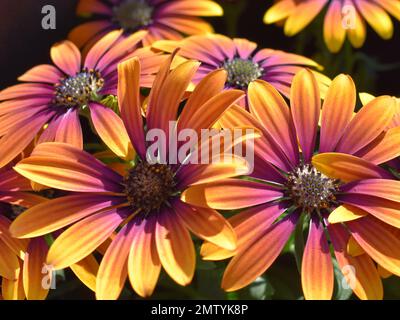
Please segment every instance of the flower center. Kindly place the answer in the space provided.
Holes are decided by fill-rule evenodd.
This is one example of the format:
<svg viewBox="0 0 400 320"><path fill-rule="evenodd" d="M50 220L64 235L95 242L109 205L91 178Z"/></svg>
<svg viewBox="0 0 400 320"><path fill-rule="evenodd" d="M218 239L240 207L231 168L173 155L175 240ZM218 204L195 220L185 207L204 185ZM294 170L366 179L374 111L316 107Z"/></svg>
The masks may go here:
<svg viewBox="0 0 400 320"><path fill-rule="evenodd" d="M104 82L99 72L92 70L84 70L75 75L64 79L62 79L60 83L56 85L55 98L55 104L59 106L72 107L79 106L83 106L93 99L94 97L103 86Z"/></svg>
<svg viewBox="0 0 400 320"><path fill-rule="evenodd" d="M126 31L135 31L140 28L148 25L152 23L152 16L154 9L146 0L126 0L119 5L113 8L114 14L113 20L122 28Z"/></svg>
<svg viewBox="0 0 400 320"><path fill-rule="evenodd" d="M295 205L302 208L305 211L309 212L330 207L334 203L336 198L335 195L339 188L339 181L337 180L326 177L310 164L300 165L291 172L289 174L286 185L286 195L291 198Z"/></svg>
<svg viewBox="0 0 400 320"><path fill-rule="evenodd" d="M222 67L227 71L228 75L227 81L229 85L242 89L247 87L251 81L253 81L261 77L263 73L264 69L258 65L259 64L252 61L239 58L233 58L235 59L225 61Z"/></svg>
<svg viewBox="0 0 400 320"><path fill-rule="evenodd" d="M140 162L128 172L124 179L125 188L125 192L130 203L133 207L146 215L155 210L159 210L164 204L168 204L168 199L176 193L176 185L173 172L169 166L164 164L149 164L146 162Z"/></svg>

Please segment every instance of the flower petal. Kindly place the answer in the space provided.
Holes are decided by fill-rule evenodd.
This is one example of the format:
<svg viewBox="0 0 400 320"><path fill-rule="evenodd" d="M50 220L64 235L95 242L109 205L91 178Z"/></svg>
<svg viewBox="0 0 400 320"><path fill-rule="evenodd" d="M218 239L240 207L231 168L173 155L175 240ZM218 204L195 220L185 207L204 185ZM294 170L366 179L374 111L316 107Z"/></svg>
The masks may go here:
<svg viewBox="0 0 400 320"><path fill-rule="evenodd" d="M226 219L216 211L211 209L190 206L185 204L180 201L176 201L174 204L174 209L176 213L187 227L196 235L200 238L215 244L225 249L232 251L236 249L236 235L233 229Z"/></svg>
<svg viewBox="0 0 400 320"><path fill-rule="evenodd" d="M182 193L181 199L185 202L197 206L208 208L213 208L219 210L233 210L252 206L264 203L278 199L283 196L283 192L276 188L260 183L250 181L235 179L229 179L212 183L190 187Z"/></svg>
<svg viewBox="0 0 400 320"><path fill-rule="evenodd" d="M270 134L294 165L298 164L299 155L299 151L295 128L293 122L289 108L283 98L273 86L262 80L258 80L250 83L248 91L249 107L251 112L260 122L263 126Z"/></svg>
<svg viewBox="0 0 400 320"><path fill-rule="evenodd" d="M10 231L13 236L21 238L30 238L46 234L58 230L83 218L100 210L122 203L124 200L123 198L106 195L92 194L77 195L66 196L49 201L35 206L27 210L17 217L15 221L11 224Z"/></svg>
<svg viewBox="0 0 400 320"><path fill-rule="evenodd" d="M156 242L158 254L162 265L172 279L179 284L184 286L189 284L192 280L195 269L195 252L192 240L188 231L181 221L181 219L172 212L168 212L164 211L158 215L156 229Z"/></svg>
<svg viewBox="0 0 400 320"><path fill-rule="evenodd" d="M210 242L205 242L201 248L201 254L204 260L223 260L235 255L237 252L242 252L244 248L256 238L257 238L269 228L272 224L288 208L283 204L264 204L246 210L231 217L228 220L234 229L237 236L237 249L234 251L227 250Z"/></svg>
<svg viewBox="0 0 400 320"><path fill-rule="evenodd" d="M120 108L121 116L128 134L136 152L140 155L142 159L145 159L146 153L142 114L140 98L140 63L138 58L132 58L118 65L118 99Z"/></svg>
<svg viewBox="0 0 400 320"><path fill-rule="evenodd" d="M101 105L96 103L91 103L90 106L91 113L91 117L94 126L97 132L106 145L119 157L126 159L133 159L133 149L128 135L124 126L123 122L112 110Z"/></svg>
<svg viewBox="0 0 400 320"><path fill-rule="evenodd" d="M371 27L384 39L388 39L392 38L393 34L393 24L389 16L383 8L373 2L362 0L355 0L358 9L362 15Z"/></svg>
<svg viewBox="0 0 400 320"><path fill-rule="evenodd" d="M153 293L159 277L161 269L161 263L158 255L155 237L156 229L155 219L150 219L143 223L139 226L129 253L128 266L129 278L133 288L141 297L149 297Z"/></svg>
<svg viewBox="0 0 400 320"><path fill-rule="evenodd" d="M123 215L116 209L111 209L109 210L95 214L76 223L61 234L53 243L49 251L47 259L47 264L51 265L56 270L62 269L76 263L84 258L94 251L102 243L107 239L123 220Z"/></svg>
<svg viewBox="0 0 400 320"><path fill-rule="evenodd" d="M379 164L387 162L391 160L400 156L400 126L390 129L382 134L370 144L355 154L358 156L375 164Z"/></svg>
<svg viewBox="0 0 400 320"><path fill-rule="evenodd" d="M352 119L356 101L356 90L355 85L351 77L343 74L341 74L335 78L329 88L323 105L321 118L320 141L320 145L319 149L321 153L335 150L335 148L341 137L344 131Z"/></svg>
<svg viewBox="0 0 400 320"><path fill-rule="evenodd" d="M83 149L83 136L79 118L79 114L78 110L70 109L63 115L58 126L55 137L55 141L58 142L67 143L80 149Z"/></svg>
<svg viewBox="0 0 400 320"><path fill-rule="evenodd" d="M95 291L96 289L96 276L98 272L99 266L98 262L97 261L93 255L88 255L88 256L72 265L70 267L73 272L90 290Z"/></svg>
<svg viewBox="0 0 400 320"><path fill-rule="evenodd" d="M228 292L240 289L248 285L267 270L279 255L287 241L291 233L294 231L296 223L298 219L298 215L291 215L274 224L257 238L256 238L250 243L239 253L232 259L225 270L222 282L222 288Z"/></svg>
<svg viewBox="0 0 400 320"><path fill-rule="evenodd" d="M363 107L361 109L354 117L344 132L341 139L338 144L335 151L345 153L353 154L355 153L367 145L380 135L388 126L393 118L395 107L395 102L394 98L387 96L382 96L373 100Z"/></svg>
<svg viewBox="0 0 400 320"><path fill-rule="evenodd" d="M383 286L376 268L371 258L365 254L355 257L348 254L346 248L350 236L346 229L340 225L328 225L328 230L335 254L338 263L344 276L346 283L361 300L374 300L383 298Z"/></svg>
<svg viewBox="0 0 400 320"><path fill-rule="evenodd" d="M128 270L127 267L127 261L132 242L137 229L131 222L123 227L117 234L117 235L108 248L102 260L97 277L96 286L96 298L100 300L114 300L118 298L125 284Z"/></svg>
<svg viewBox="0 0 400 320"><path fill-rule="evenodd" d="M328 241L325 235L323 226L318 217L313 217L310 226L309 233L302 260L302 267L301 272L302 286L305 299L310 300L330 300L332 296L334 287L334 277L333 268Z"/></svg>
<svg viewBox="0 0 400 320"><path fill-rule="evenodd" d="M313 157L312 163L317 170L331 178L340 180L344 182L350 182L355 180L381 178L388 179L393 178L386 171L375 165L363 159L343 153L321 153Z"/></svg>
<svg viewBox="0 0 400 320"><path fill-rule="evenodd" d="M55 67L51 65L39 65L29 70L17 79L20 81L27 82L40 82L54 84L58 83L63 76L64 76L62 72L61 72Z"/></svg>
<svg viewBox="0 0 400 320"><path fill-rule="evenodd" d="M345 222L350 221L352 221L366 216L368 213L354 206L347 204L345 204L338 207L333 211L329 214L328 221L332 224Z"/></svg>
<svg viewBox="0 0 400 320"><path fill-rule="evenodd" d="M391 231L391 228L373 217L368 216L361 219L347 223L352 235L358 243L372 259L389 271L399 276L400 274L400 239L395 236Z"/></svg>
<svg viewBox="0 0 400 320"><path fill-rule="evenodd" d="M52 277L52 270L45 270L49 273L43 273L44 268L47 254L48 250L48 246L45 241L41 236L40 238L35 238L30 241L25 257L23 267L23 284L25 293L28 300L45 300L48 294L50 287L46 289L43 285L43 280L45 276L48 276L48 281L51 285Z"/></svg>
<svg viewBox="0 0 400 320"><path fill-rule="evenodd" d="M342 12L342 1L338 0L333 0L330 4L324 20L324 30L323 28L325 42L330 51L335 53L340 50L344 42L346 34L346 29L342 25L342 19L343 21Z"/></svg>
<svg viewBox="0 0 400 320"><path fill-rule="evenodd" d="M386 199L368 195L353 193L355 194L346 194L338 196L338 200L345 203L352 205L360 209L369 213L379 219L385 222L398 228L400 228L400 202L391 201Z"/></svg>
<svg viewBox="0 0 400 320"><path fill-rule="evenodd" d="M55 65L68 75L71 76L75 76L81 69L81 54L78 48L70 41L66 40L58 43L52 46L51 51L51 58Z"/></svg>
<svg viewBox="0 0 400 320"><path fill-rule="evenodd" d="M292 83L290 100L291 102L291 111L298 138L303 154L305 161L307 161L311 159L313 153L316 140L321 104L320 95L317 81L311 70L304 69L295 75Z"/></svg>

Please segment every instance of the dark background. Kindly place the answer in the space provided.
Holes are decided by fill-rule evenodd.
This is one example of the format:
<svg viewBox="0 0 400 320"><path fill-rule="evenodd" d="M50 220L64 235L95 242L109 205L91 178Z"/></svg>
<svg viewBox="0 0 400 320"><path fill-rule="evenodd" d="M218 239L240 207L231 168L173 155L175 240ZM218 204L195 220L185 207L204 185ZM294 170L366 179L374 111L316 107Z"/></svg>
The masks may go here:
<svg viewBox="0 0 400 320"><path fill-rule="evenodd" d="M331 68L337 62L343 60L343 51L336 55L329 54L326 49L316 47L322 32L318 24L323 23L321 18L314 23L298 36L291 38L285 37L281 27L263 25L262 18L264 13L271 4L273 0L222 0L218 2L226 6L226 17L210 19L218 32L247 38L256 42L262 47L267 47L301 53L313 58L326 66L326 72L330 77L342 72L350 73L354 78L360 91L369 91L375 94L388 94L400 96L400 89L397 75L400 69L400 23L394 20L395 28L393 40L387 41L380 39L372 29L368 28L366 44L361 49L352 51L353 56L361 55L363 59L357 59L356 64L349 67L348 62L339 63L339 67ZM63 40L71 29L81 22L75 15L76 0L1 0L0 39L1 48L0 53L0 90L15 83L17 77L30 67L43 63L47 63L49 58L49 48L56 41ZM48 4L56 7L57 13L57 30L42 30L41 25L42 17L41 8ZM235 24L237 28L227 28L226 19ZM238 16L237 24L234 17Z"/></svg>

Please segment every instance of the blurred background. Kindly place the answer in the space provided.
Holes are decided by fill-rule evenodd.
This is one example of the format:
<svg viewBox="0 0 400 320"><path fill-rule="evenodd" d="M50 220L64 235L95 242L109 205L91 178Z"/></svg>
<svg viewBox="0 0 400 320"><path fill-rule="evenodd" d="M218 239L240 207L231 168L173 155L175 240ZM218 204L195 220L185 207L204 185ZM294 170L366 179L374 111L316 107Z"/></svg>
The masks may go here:
<svg viewBox="0 0 400 320"><path fill-rule="evenodd" d="M331 77L343 72L351 75L355 81L359 92L365 91L377 95L389 94L400 97L400 83L398 76L400 69L400 23L394 20L395 32L392 41L381 40L372 29L368 28L366 44L360 49L353 49L347 43L338 55L329 53L322 41L322 15L296 37L288 38L284 36L282 28L272 25L264 25L262 21L265 12L272 4L273 0L219 0L225 11L225 17L210 19L216 31L234 37L242 37L257 42L261 48L273 48L301 54L314 59L325 67L325 73ZM36 65L49 62L49 49L53 43L65 39L69 31L82 21L75 16L76 0L1 0L0 27L0 90L16 83L16 78L30 68ZM176 298L201 299L302 299L300 280L293 252L293 239L287 245L285 252L268 272L249 287L238 292L226 294L219 287L220 282L225 263L216 263L198 261L197 273L192 285L184 288L175 285L164 273L152 299L172 299ZM50 293L49 299L94 299L94 294L87 289L67 270L59 275L58 288ZM41 10L44 5L53 5L57 12L57 30L42 30L41 23L43 17ZM385 299L400 299L400 282L398 278L392 277L385 280ZM344 299L353 298L350 290L340 289L335 292L335 299ZM122 299L139 299L128 287L122 295Z"/></svg>

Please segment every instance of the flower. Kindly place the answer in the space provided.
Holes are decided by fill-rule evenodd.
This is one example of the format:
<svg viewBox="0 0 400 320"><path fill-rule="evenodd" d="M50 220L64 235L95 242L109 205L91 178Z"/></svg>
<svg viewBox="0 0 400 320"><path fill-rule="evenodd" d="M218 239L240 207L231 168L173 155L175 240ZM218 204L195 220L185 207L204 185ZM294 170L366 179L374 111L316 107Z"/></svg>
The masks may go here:
<svg viewBox="0 0 400 320"><path fill-rule="evenodd" d="M392 38L393 34L393 25L389 14L393 15L397 20L400 20L400 4L394 0L286 0L278 0L265 14L264 19L264 23L268 24L284 21L284 31L287 36L294 36L306 27L322 10L328 4L328 8L324 20L323 33L325 42L328 48L332 52L338 52L341 48L347 36L353 47L360 48L364 44L366 36L366 21L380 37L386 40Z"/></svg>
<svg viewBox="0 0 400 320"><path fill-rule="evenodd" d="M80 0L77 10L78 15L85 16L98 15L104 18L82 24L71 31L69 39L81 47L86 45L90 47L99 37L112 30L123 29L125 34L129 35L139 30L148 30L148 35L142 40L145 46L151 44L153 41L161 39L171 39L175 40L183 38L182 34L191 35L213 32L212 26L196 16L223 16L223 9L214 1L206 0L199 0L195 1L189 0L120 0L113 1L109 0Z"/></svg>
<svg viewBox="0 0 400 320"><path fill-rule="evenodd" d="M0 150L0 167L5 165L26 148L45 124L49 124L39 138L38 143L49 141L56 141L70 143L81 149L83 144L83 137L78 114L90 111L93 124L101 139L104 125L101 117L103 113L115 118L100 102L104 96L116 94L118 81L117 76L117 64L122 60L134 56L140 57L143 65L140 81L143 86L151 86L152 82L161 62L165 60L165 56L137 46L146 34L145 30L128 38L122 38L121 31L115 31L106 35L91 49L82 63L81 55L77 47L69 41L64 41L55 45L51 49L51 57L55 65L40 65L30 70L19 78L25 84L19 84L8 88L0 92L0 124L1 129Z"/></svg>
<svg viewBox="0 0 400 320"><path fill-rule="evenodd" d="M151 163L145 160L148 144L145 140L146 133L153 129L161 129L168 133L169 122L177 119L178 108L189 84L199 65L193 61L187 61L170 72L172 56L162 65L150 94L144 127L140 97L140 62L136 57L119 64L118 98L122 120L111 123L106 129L110 138L104 141L113 149L117 146L125 146L128 139L133 145L138 157L128 159L131 165L128 171L117 173L91 155L73 146L63 143L43 143L37 146L32 156L19 162L14 169L25 177L47 186L74 192L73 195L62 197L27 210L14 221L10 229L13 235L19 238L35 237L69 226L55 241L48 252L47 263L57 269L65 268L87 256L112 235L113 239L102 259L96 281L96 298L101 299L117 299L128 275L133 289L140 295L145 297L151 295L157 282L162 266L174 281L183 286L191 282L195 268L195 251L189 232L229 250L235 250L236 239L232 228L217 211L184 204L178 197L189 185L214 181L247 173L249 169L245 162L217 163L208 165ZM226 71L217 70L200 82L189 98L178 119L177 133L188 127L197 132L204 128L210 128L229 107L244 95L240 90L222 90L226 77Z"/></svg>
<svg viewBox="0 0 400 320"><path fill-rule="evenodd" d="M383 295L382 285L375 263L396 275L400 275L400 239L395 235L400 227L400 182L378 165L400 155L398 127L385 131L394 114L395 100L388 96L378 97L363 107L353 116L356 98L355 86L351 78L345 75L340 75L334 79L329 89L321 111L321 102L316 80L312 72L304 69L295 76L291 89L291 109L274 87L259 79L249 86L249 101L251 114L240 108L231 108L220 122L222 126L251 125L260 129L263 136L255 141L255 169L252 180L243 185L243 180L232 179L229 183L222 181L203 186L192 186L183 193L182 198L188 204L219 209L246 209L229 220L238 236L238 247L236 251L226 251L206 242L201 251L206 260L219 260L234 256L226 268L221 287L230 292L245 287L266 271L279 255L297 225L302 235L303 221L309 222L309 233L302 259L301 278L305 299L331 299L334 286L334 276L330 250L332 245L338 264L356 295L362 299L381 299ZM318 144L318 151L314 156L314 150Z"/></svg>
<svg viewBox="0 0 400 320"><path fill-rule="evenodd" d="M310 67L321 68L317 63L312 60L302 56L271 49L263 49L257 50L257 44L246 39L232 39L223 35L215 34L196 36L189 37L181 41L159 41L153 44L154 48L170 52L177 47L181 48L178 54L185 58L198 60L202 63L193 81L196 83L205 77L208 73L219 68L225 69L228 73L226 88L235 88L247 90L249 84L258 79L264 80L270 83L280 92L288 97L290 92L290 85L294 74L304 67ZM330 83L330 79L320 73L314 72L320 83L322 93L323 95Z"/></svg>
<svg viewBox="0 0 400 320"><path fill-rule="evenodd" d="M7 300L21 300L25 298L29 299L40 300L45 299L48 293L48 289L42 287L42 281L43 277L42 268L47 250L47 245L42 237L30 240L22 239L16 239L10 234L9 229L12 220L27 208L48 200L46 198L30 193L31 189L30 181L16 173L10 165L0 169L0 235L0 275L2 278L2 297Z"/></svg>

